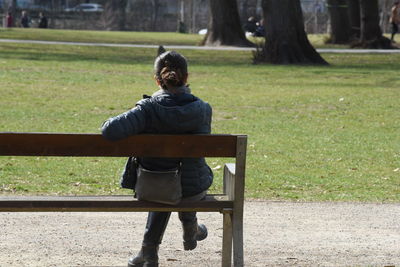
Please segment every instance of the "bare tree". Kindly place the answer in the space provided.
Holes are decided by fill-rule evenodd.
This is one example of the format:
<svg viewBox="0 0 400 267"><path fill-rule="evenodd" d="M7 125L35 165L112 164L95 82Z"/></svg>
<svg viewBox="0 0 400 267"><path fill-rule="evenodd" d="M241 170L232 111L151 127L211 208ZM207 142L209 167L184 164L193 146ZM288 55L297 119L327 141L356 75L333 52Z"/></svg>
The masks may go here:
<svg viewBox="0 0 400 267"><path fill-rule="evenodd" d="M129 0L109 0L107 1L106 1L104 10L102 16L102 18L105 22L105 28L108 30L125 30L126 20L126 11L127 1Z"/></svg>
<svg viewBox="0 0 400 267"><path fill-rule="evenodd" d="M393 0L381 0L383 1L379 1L380 7L380 26L383 32L384 32L388 29L389 23L390 13L393 2Z"/></svg>
<svg viewBox="0 0 400 267"><path fill-rule="evenodd" d="M242 17L242 21L245 21L246 18L247 20L248 16L249 18L247 10L248 8L248 0L243 0L241 4L242 4L241 7L241 14L240 14Z"/></svg>
<svg viewBox="0 0 400 267"><path fill-rule="evenodd" d="M151 25L152 32L153 31L157 30L156 29L157 22L158 18L159 8L160 5L159 0L152 0L150 1L152 8Z"/></svg>
<svg viewBox="0 0 400 267"><path fill-rule="evenodd" d="M350 23L348 13L348 6L345 0L328 0L328 10L330 17L331 30L330 34L329 43L340 44L344 44L349 43L350 39Z"/></svg>
<svg viewBox="0 0 400 267"><path fill-rule="evenodd" d="M57 0L50 0L52 1L48 1L46 2L50 2L50 6L52 11L60 11L61 9L61 1Z"/></svg>
<svg viewBox="0 0 400 267"><path fill-rule="evenodd" d="M275 64L328 64L318 53L310 43L305 32L303 17L300 0L263 0L262 5L264 13L265 26L266 30L266 40L262 50L257 52L254 58L256 62L265 62Z"/></svg>
<svg viewBox="0 0 400 267"><path fill-rule="evenodd" d="M223 45L240 46L244 47L249 46L253 46L253 44L247 39L241 26L238 10L237 4L236 0L209 0L210 13L208 30L203 42L204 45L217 46Z"/></svg>

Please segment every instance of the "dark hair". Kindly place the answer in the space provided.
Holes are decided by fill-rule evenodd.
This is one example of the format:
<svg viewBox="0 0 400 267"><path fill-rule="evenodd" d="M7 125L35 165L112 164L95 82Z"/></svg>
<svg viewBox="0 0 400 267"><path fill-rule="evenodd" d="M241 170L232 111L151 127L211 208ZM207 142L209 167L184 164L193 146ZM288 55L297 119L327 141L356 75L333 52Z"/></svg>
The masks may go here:
<svg viewBox="0 0 400 267"><path fill-rule="evenodd" d="M155 77L159 81L162 88L167 89L168 86L173 87L178 87L184 85L184 80L188 73L187 70L187 63L186 58L174 51L167 51L158 56L155 61L154 66Z"/></svg>

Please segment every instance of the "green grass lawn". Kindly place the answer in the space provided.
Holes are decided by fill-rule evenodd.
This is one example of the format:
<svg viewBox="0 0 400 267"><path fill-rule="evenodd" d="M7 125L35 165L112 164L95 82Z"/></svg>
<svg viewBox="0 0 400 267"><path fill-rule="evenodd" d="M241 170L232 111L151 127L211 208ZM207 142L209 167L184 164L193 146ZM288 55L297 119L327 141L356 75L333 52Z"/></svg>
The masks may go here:
<svg viewBox="0 0 400 267"><path fill-rule="evenodd" d="M7 39L34 40L60 41L81 42L108 43L137 44L166 45L199 45L199 44L204 36L196 34L185 34L170 32L129 32L107 31L87 31L67 30L45 29L39 29L31 28L27 29L21 28L14 28L8 29L0 28L0 39ZM311 43L318 48L346 48L346 45L340 45L324 44L324 40L328 36L324 34L311 34L308 36ZM263 38L250 38L250 40L256 43L260 43Z"/></svg>
<svg viewBox="0 0 400 267"><path fill-rule="evenodd" d="M194 34L185 34L170 32L136 32L100 31L79 31L75 30L39 29L31 28L27 29L19 28L4 29L0 29L0 38L5 39L41 40L54 41L86 42L103 43L143 44L162 45L198 45L204 36Z"/></svg>
<svg viewBox="0 0 400 267"><path fill-rule="evenodd" d="M122 32L114 31L90 31L84 30L80 31L76 30L41 29L31 28L27 29L21 28L0 28L0 39L36 40L55 41L78 42L109 43L134 44L167 45L199 45L204 36L196 34L184 34L172 32L130 32L126 31ZM325 40L329 37L327 34L309 34L308 37L310 41L315 48L334 48L338 49L349 48L349 45L325 44ZM253 42L258 44L262 42L263 38L256 38L250 37L249 39ZM400 37L396 34L395 40L400 43Z"/></svg>
<svg viewBox="0 0 400 267"><path fill-rule="evenodd" d="M251 65L251 52L236 52L183 50L190 63L190 83L194 93L211 104L213 108L213 133L245 134L249 135L246 189L246 198L310 201L353 201L400 202L400 134L399 69L400 55L353 55L324 54L324 58L331 63L330 67ZM157 89L151 75L156 49L146 49L67 46L56 45L0 44L0 131L61 132L98 133L102 121L132 107L142 94L150 94ZM78 158L0 157L0 193L5 194L130 194L118 188L119 175L125 159ZM212 191L221 190L221 166L230 160L209 158L208 162L215 171L216 176Z"/></svg>

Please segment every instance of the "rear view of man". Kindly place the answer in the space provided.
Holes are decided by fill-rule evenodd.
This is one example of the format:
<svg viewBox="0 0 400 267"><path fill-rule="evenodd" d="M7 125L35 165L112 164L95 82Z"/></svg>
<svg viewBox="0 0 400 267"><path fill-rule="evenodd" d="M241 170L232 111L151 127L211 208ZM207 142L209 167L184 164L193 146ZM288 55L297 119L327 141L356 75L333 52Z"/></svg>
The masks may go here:
<svg viewBox="0 0 400 267"><path fill-rule="evenodd" d="M29 28L30 20L26 11L22 11L21 21L20 24L21 22L21 27L25 28Z"/></svg>
<svg viewBox="0 0 400 267"><path fill-rule="evenodd" d="M38 27L41 28L47 28L48 26L48 20L46 16L41 12L39 14L39 20Z"/></svg>

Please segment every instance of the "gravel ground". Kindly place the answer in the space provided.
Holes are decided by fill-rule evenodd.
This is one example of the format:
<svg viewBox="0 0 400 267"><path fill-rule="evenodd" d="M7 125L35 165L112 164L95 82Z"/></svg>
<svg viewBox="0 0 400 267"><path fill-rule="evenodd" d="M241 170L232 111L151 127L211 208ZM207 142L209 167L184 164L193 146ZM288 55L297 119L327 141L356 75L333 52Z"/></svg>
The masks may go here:
<svg viewBox="0 0 400 267"><path fill-rule="evenodd" d="M400 266L400 203L390 204L332 203L306 203L255 201L246 201L245 206L245 226L244 231L245 253L245 266ZM141 243L146 214L142 213L0 213L0 266L122 266L126 266L127 259L131 254L135 254ZM189 252L183 251L181 240L181 228L177 215L173 214L165 234L163 243L160 248L160 266L220 266L222 234L222 215L215 213L199 213L199 220L206 223L209 230L209 237L198 245L197 249Z"/></svg>

